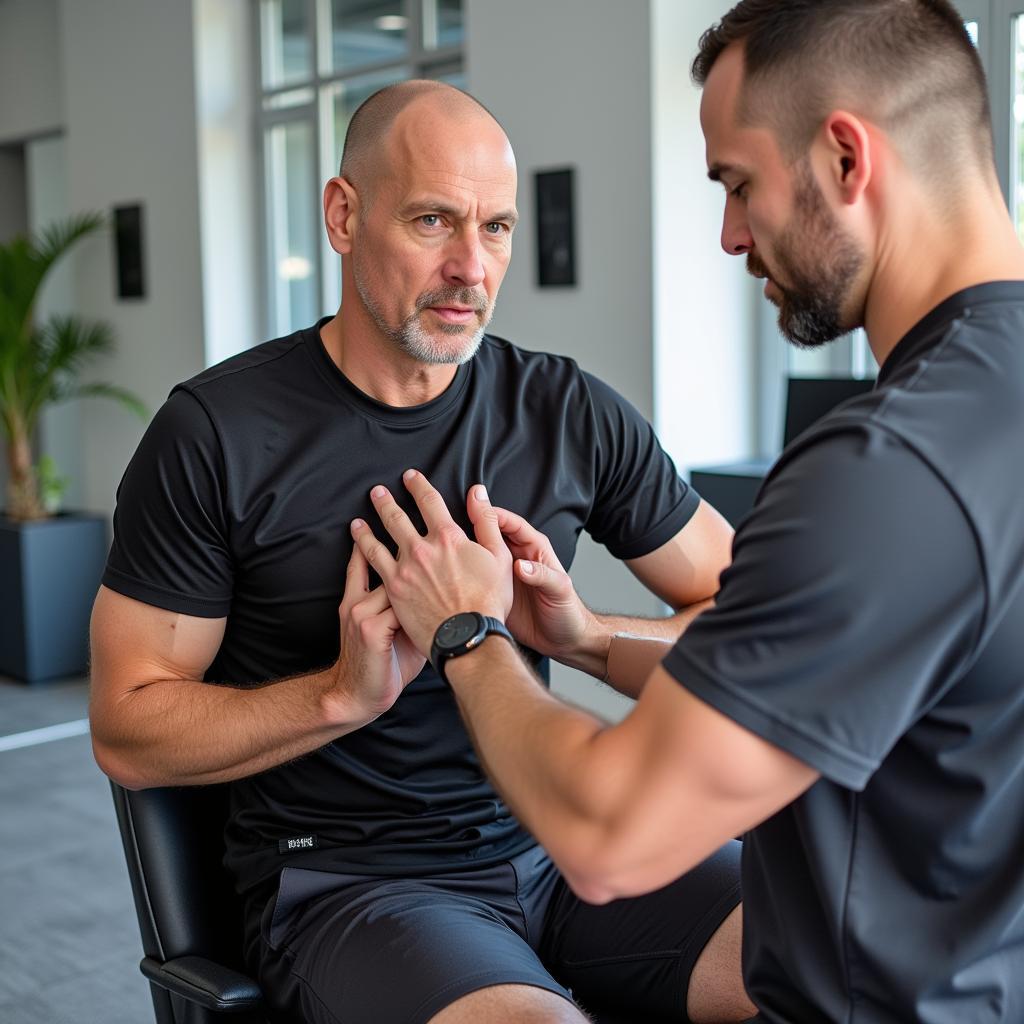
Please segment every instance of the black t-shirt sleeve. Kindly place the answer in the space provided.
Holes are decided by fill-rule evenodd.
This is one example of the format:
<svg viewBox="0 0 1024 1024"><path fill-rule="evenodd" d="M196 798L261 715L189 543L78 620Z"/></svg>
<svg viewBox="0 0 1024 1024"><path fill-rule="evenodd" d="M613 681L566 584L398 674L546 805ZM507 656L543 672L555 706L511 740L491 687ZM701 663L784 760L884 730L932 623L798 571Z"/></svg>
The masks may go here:
<svg viewBox="0 0 1024 1024"><path fill-rule="evenodd" d="M788 751L836 783L859 791L901 736L964 670L975 648L985 608L985 587L975 536L959 503L926 463L896 439L878 431L853 430L820 438L786 461L768 481L757 507L736 536L733 564L725 571L715 607L696 619L664 661L665 669L697 696L759 736Z"/></svg>
<svg viewBox="0 0 1024 1024"><path fill-rule="evenodd" d="M700 496L681 479L672 460L662 448L651 426L632 404L599 379L583 373L590 395L597 441L596 489L592 508L585 526L596 542L603 544L617 559L633 559L652 552L675 536L687 523L699 506Z"/></svg>
<svg viewBox="0 0 1024 1024"><path fill-rule="evenodd" d="M114 520L114 538L103 579L104 586L150 605L200 617L224 617L230 609L233 578L232 563L226 539L223 458L216 432L200 402L188 392L177 389L157 413L146 432L119 485Z"/></svg>

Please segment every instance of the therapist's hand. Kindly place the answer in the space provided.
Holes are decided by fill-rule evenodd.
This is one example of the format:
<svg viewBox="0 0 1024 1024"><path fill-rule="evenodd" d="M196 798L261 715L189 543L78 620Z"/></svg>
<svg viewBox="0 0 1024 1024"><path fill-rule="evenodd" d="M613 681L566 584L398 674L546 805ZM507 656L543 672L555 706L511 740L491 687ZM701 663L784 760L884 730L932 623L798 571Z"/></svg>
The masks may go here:
<svg viewBox="0 0 1024 1024"><path fill-rule="evenodd" d="M536 529L522 516L501 507L495 507L498 525L513 558L514 602L507 621L509 629L521 644L547 656L558 657L574 650L583 638L595 618L576 593L570 577L561 564L547 536Z"/></svg>
<svg viewBox="0 0 1024 1024"><path fill-rule="evenodd" d="M439 492L418 472L410 469L402 476L406 487L414 498L428 531L423 537L386 488L378 484L371 492L371 500L384 528L398 545L398 555L394 558L366 523L355 519L352 524L353 538L371 567L379 574L401 626L420 652L428 657L436 628L452 614L473 611L505 620L513 603L512 558L499 529L497 517L482 485L471 487L467 505L478 543L472 541L452 518Z"/></svg>

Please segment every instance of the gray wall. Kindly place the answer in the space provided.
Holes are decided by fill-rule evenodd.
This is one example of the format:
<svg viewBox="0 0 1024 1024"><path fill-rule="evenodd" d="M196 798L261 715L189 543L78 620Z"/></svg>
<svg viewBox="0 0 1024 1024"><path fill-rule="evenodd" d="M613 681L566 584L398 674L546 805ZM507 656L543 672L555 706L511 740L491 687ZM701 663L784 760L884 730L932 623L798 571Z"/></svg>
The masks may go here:
<svg viewBox="0 0 1024 1024"><path fill-rule="evenodd" d="M144 253L147 283L145 299L116 300L112 246L109 236L88 241L78 252L75 299L78 312L111 322L118 337L118 353L95 368L94 376L133 390L154 410L173 384L203 368L203 322L199 199L191 3L160 0L62 0L59 23L60 60L63 71L70 210L107 210L118 204L142 202L145 220ZM143 425L114 403L92 399L85 404L82 421L82 472L85 507L110 511L117 482L141 436Z"/></svg>
<svg viewBox="0 0 1024 1024"><path fill-rule="evenodd" d="M0 143L11 141L21 142L30 137L59 130L63 124L63 94L61 61L58 40L58 0L4 0L0 5Z"/></svg>

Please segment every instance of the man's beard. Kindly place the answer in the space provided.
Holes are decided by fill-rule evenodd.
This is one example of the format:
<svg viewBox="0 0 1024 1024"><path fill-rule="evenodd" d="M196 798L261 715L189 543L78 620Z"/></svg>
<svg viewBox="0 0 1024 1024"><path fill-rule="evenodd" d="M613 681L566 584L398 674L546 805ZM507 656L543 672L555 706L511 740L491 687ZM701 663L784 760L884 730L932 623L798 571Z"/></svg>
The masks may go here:
<svg viewBox="0 0 1024 1024"><path fill-rule="evenodd" d="M485 329L493 316L494 306L472 288L444 287L422 294L417 298L414 311L397 325L389 323L373 297L358 264L354 268L354 280L362 302L378 330L405 354L422 363L434 365L458 365L466 362L474 356L482 341ZM474 330L470 324L453 324L439 323L437 329L441 334L452 338L449 346L431 335L423 326L421 314L430 307L442 307L449 304L472 307L477 314L478 324Z"/></svg>
<svg viewBox="0 0 1024 1024"><path fill-rule="evenodd" d="M843 308L852 283L863 265L864 255L853 240L843 232L835 217L831 213L805 159L796 171L795 207L796 213L779 237L775 259L787 283L785 288L756 255L748 253L747 270L756 276L768 276L782 295L779 303L779 328L785 337L800 348L812 349L820 347L846 333L856 325L846 322Z"/></svg>

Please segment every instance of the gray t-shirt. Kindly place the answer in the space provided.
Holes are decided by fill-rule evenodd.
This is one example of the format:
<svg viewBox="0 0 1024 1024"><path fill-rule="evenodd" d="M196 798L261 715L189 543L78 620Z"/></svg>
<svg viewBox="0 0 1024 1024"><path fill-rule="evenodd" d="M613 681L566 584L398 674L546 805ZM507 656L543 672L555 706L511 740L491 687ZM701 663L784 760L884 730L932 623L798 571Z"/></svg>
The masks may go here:
<svg viewBox="0 0 1024 1024"><path fill-rule="evenodd" d="M876 390L839 407L794 442L771 471L752 514L741 524L716 607L698 619L665 660L666 669L699 698L822 773L815 787L746 836L744 854L745 976L763 1022L947 1023L1024 1022L1024 479L1024 282L1000 282L969 288L944 301L905 336L883 365Z"/></svg>

